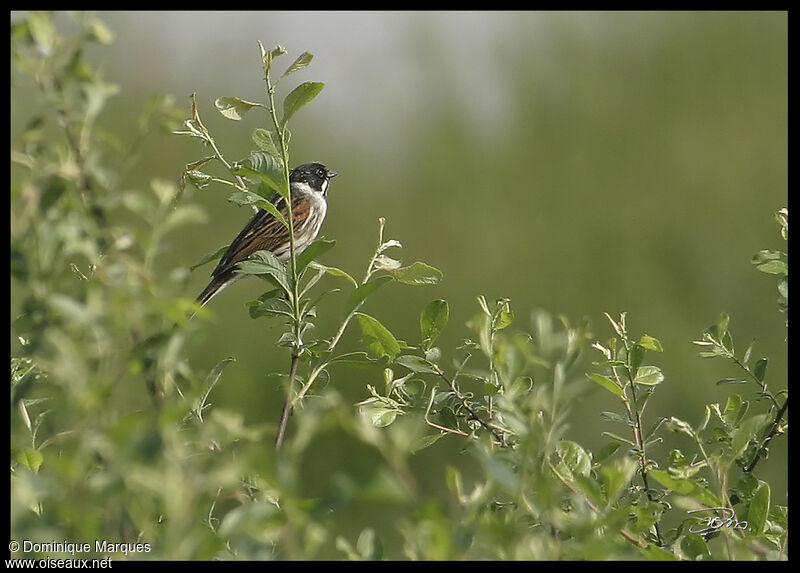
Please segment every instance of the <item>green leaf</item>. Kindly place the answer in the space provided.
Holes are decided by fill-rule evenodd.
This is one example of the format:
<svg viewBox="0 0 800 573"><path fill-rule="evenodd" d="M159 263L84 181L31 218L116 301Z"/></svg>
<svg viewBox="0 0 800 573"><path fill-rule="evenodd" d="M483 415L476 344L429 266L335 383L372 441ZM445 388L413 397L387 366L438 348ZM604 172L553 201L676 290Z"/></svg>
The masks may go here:
<svg viewBox="0 0 800 573"><path fill-rule="evenodd" d="M758 382L763 382L765 377L768 363L768 358L760 358L756 363L753 369L753 373L755 377L760 381Z"/></svg>
<svg viewBox="0 0 800 573"><path fill-rule="evenodd" d="M316 262L313 262L309 265L315 268L320 268L324 269L326 273L330 275L347 279L353 286L357 288L359 286L357 281L350 275L346 272L338 268L322 265Z"/></svg>
<svg viewBox="0 0 800 573"><path fill-rule="evenodd" d="M251 139L258 148L258 149L271 155L278 159L282 156L279 150L279 137L273 132L263 128L256 128L251 135Z"/></svg>
<svg viewBox="0 0 800 573"><path fill-rule="evenodd" d="M455 413L451 407L445 406L439 410L438 415L439 419L444 426L450 428L455 429L459 429L458 419Z"/></svg>
<svg viewBox="0 0 800 573"><path fill-rule="evenodd" d="M209 395L220 379L222 372L230 363L235 361L235 358L231 357L227 357L219 362L211 371L206 378L205 383L205 389L203 393L196 401L193 407L193 410L198 419L203 422L202 413L208 406L207 402Z"/></svg>
<svg viewBox="0 0 800 573"><path fill-rule="evenodd" d="M441 358L441 350L437 347L431 347L425 351L425 359L432 363L438 363Z"/></svg>
<svg viewBox="0 0 800 573"><path fill-rule="evenodd" d="M674 432L679 432L684 433L695 439L697 438L696 432L689 423L683 420L671 416L667 423L669 429ZM707 417L711 412L706 407L706 411ZM701 426L704 427L704 424Z"/></svg>
<svg viewBox="0 0 800 573"><path fill-rule="evenodd" d="M627 444L632 447L635 447L635 443L630 440L622 437L618 435L611 432L603 431L601 435L608 438L620 443L621 444Z"/></svg>
<svg viewBox="0 0 800 573"><path fill-rule="evenodd" d="M448 303L444 300L433 300L424 308L420 316L420 329L423 348L427 350L432 347L447 324L449 317L449 308Z"/></svg>
<svg viewBox="0 0 800 573"><path fill-rule="evenodd" d="M357 288L350 296L345 306L345 314L347 315L356 309L361 302L374 291L381 286L392 280L391 276L383 275L372 279L366 283L359 286Z"/></svg>
<svg viewBox="0 0 800 573"><path fill-rule="evenodd" d="M788 208L782 208L776 212L775 217L776 220L781 227L781 235L783 239L788 241Z"/></svg>
<svg viewBox="0 0 800 573"><path fill-rule="evenodd" d="M368 355L375 358L388 357L392 362L399 355L401 348L398 342L390 331L383 326L379 321L368 315L361 313L356 313L356 317L360 326L367 349Z"/></svg>
<svg viewBox="0 0 800 573"><path fill-rule="evenodd" d="M200 261L190 267L190 271L192 271L199 267L219 258L226 252L230 245L224 245L217 250L211 253L206 254Z"/></svg>
<svg viewBox="0 0 800 573"><path fill-rule="evenodd" d="M508 304L504 303L504 308L500 310L497 320L494 326L495 330L498 331L504 329L512 324L514 317L513 311L508 308Z"/></svg>
<svg viewBox="0 0 800 573"><path fill-rule="evenodd" d="M394 422L397 416L398 412L397 410L384 407L376 407L378 408L373 408L370 414L370 420L373 425L380 428L388 426Z"/></svg>
<svg viewBox="0 0 800 573"><path fill-rule="evenodd" d="M788 506L772 505L769 511L768 516L773 525L785 530L788 528Z"/></svg>
<svg viewBox="0 0 800 573"><path fill-rule="evenodd" d="M686 479L676 478L670 475L667 471L661 470L650 470L647 475L652 477L661 485L676 492L693 498L710 507L720 507L720 501L713 493L703 486L691 479Z"/></svg>
<svg viewBox="0 0 800 573"><path fill-rule="evenodd" d="M739 394L732 394L728 396L723 413L723 419L729 426L734 427L738 426L738 425L748 410L749 406L749 403L743 400Z"/></svg>
<svg viewBox="0 0 800 573"><path fill-rule="evenodd" d="M788 256L784 252L773 250L762 250L754 256L751 262L760 271L769 274L784 275L788 275Z"/></svg>
<svg viewBox="0 0 800 573"><path fill-rule="evenodd" d="M350 367L361 368L370 368L380 364L381 362L371 358L364 352L351 352L337 356L328 361L328 364L342 364Z"/></svg>
<svg viewBox="0 0 800 573"><path fill-rule="evenodd" d="M734 348L730 331L725 331L722 337L722 346L726 349L732 354L734 354Z"/></svg>
<svg viewBox="0 0 800 573"><path fill-rule="evenodd" d="M207 215L198 205L181 205L169 213L161 223L161 232L164 233L188 224L199 223L203 223L207 222Z"/></svg>
<svg viewBox="0 0 800 573"><path fill-rule="evenodd" d="M215 102L215 106L219 110L221 114L229 119L238 121L242 119L247 112L254 107L265 107L264 105L256 102L250 102L237 97L226 97L219 97Z"/></svg>
<svg viewBox="0 0 800 573"><path fill-rule="evenodd" d="M652 366L643 366L638 369L638 372L634 379L634 382L641 385L653 386L661 383L664 379L664 375L658 367Z"/></svg>
<svg viewBox="0 0 800 573"><path fill-rule="evenodd" d="M16 457L17 461L34 473L37 473L44 460L44 456L40 451L32 449L26 449L19 452Z"/></svg>
<svg viewBox="0 0 800 573"><path fill-rule="evenodd" d="M592 364L593 366L602 367L615 367L624 366L627 364L623 361L619 360L607 360L603 361L593 361Z"/></svg>
<svg viewBox="0 0 800 573"><path fill-rule="evenodd" d="M404 355L396 358L395 363L405 367L414 372L421 373L436 373L437 371L433 364L421 357L413 355Z"/></svg>
<svg viewBox="0 0 800 573"><path fill-rule="evenodd" d="M298 275L307 267L309 263L334 247L337 241L333 240L330 240L318 239L309 245L296 259L296 266Z"/></svg>
<svg viewBox="0 0 800 573"><path fill-rule="evenodd" d="M732 377L730 378L724 378L717 381L716 385L730 384L739 383L746 383L747 379L739 377Z"/></svg>
<svg viewBox="0 0 800 573"><path fill-rule="evenodd" d="M629 356L631 374L635 380L638 376L639 368L641 365L645 355L646 351L644 347L638 345L634 345L630 350L630 358Z"/></svg>
<svg viewBox="0 0 800 573"><path fill-rule="evenodd" d="M599 482L590 475L584 475L575 473L577 474L573 474L573 483L582 494L593 503L598 506L604 506L607 504L607 500Z"/></svg>
<svg viewBox="0 0 800 573"><path fill-rule="evenodd" d="M372 528L367 528L362 531L357 540L356 545L356 550L362 560L376 561L381 560L383 550L381 542L375 532Z"/></svg>
<svg viewBox="0 0 800 573"><path fill-rule="evenodd" d="M600 469L600 476L604 484L607 497L609 503L614 503L627 485L629 484L635 473L637 468L636 463L627 458L617 459L613 464L605 466ZM613 444L614 446L619 447L619 444Z"/></svg>
<svg viewBox="0 0 800 573"><path fill-rule="evenodd" d="M557 444L556 451L562 462L559 466L559 470L567 469L569 479L577 475L584 476L588 476L591 470L592 463L591 456L580 445L575 442L567 440L562 440Z"/></svg>
<svg viewBox="0 0 800 573"><path fill-rule="evenodd" d="M394 270L399 268L403 265L399 260L393 259L384 255L380 255L375 258L373 265L376 270Z"/></svg>
<svg viewBox="0 0 800 573"><path fill-rule="evenodd" d="M753 339L746 349L743 356L742 361L745 365L749 362L752 351L755 343L755 339Z"/></svg>
<svg viewBox="0 0 800 573"><path fill-rule="evenodd" d="M89 23L89 25L91 32L91 39L101 44L106 45L113 43L114 39L114 33L103 21L97 18L92 18Z"/></svg>
<svg viewBox="0 0 800 573"><path fill-rule="evenodd" d="M679 558L692 561L705 560L710 558L710 552L705 541L700 535L692 533L687 533L681 537L675 545L675 553Z"/></svg>
<svg viewBox="0 0 800 573"><path fill-rule="evenodd" d="M615 453L620 447L620 443L616 442L609 442L600 449L598 453L594 457L594 462L597 464L605 460Z"/></svg>
<svg viewBox="0 0 800 573"><path fill-rule="evenodd" d="M643 335L638 342L638 345L648 350L659 352L663 352L662 346L659 340L653 337L647 335Z"/></svg>
<svg viewBox="0 0 800 573"><path fill-rule="evenodd" d="M288 223L280 211L276 208L274 204L257 194L250 191L246 191L236 190L229 196L228 201L241 206L254 205L270 213L284 225L288 229Z"/></svg>
<svg viewBox="0 0 800 573"><path fill-rule="evenodd" d="M249 314L253 319L263 316L284 316L290 319L293 317L293 309L289 303L282 295L281 290L274 290L269 293L272 296L262 297L258 300L247 302Z"/></svg>
<svg viewBox="0 0 800 573"><path fill-rule="evenodd" d="M612 379L606 376L595 373L588 373L587 377L594 382L618 397L623 397L623 391L621 387L616 384Z"/></svg>
<svg viewBox="0 0 800 573"><path fill-rule="evenodd" d="M303 52L286 70L281 77L282 78L290 74L300 70L308 66L313 59L313 55L308 52Z"/></svg>
<svg viewBox="0 0 800 573"><path fill-rule="evenodd" d="M26 20L30 34L36 43L41 54L49 56L51 54L52 48L58 39L58 35L54 25L51 13L36 11L32 11L27 14Z"/></svg>
<svg viewBox="0 0 800 573"><path fill-rule="evenodd" d="M298 86L291 92L286 97L283 103L283 117L281 121L281 127L285 127L290 118L301 108L317 96L324 86L322 82L304 82Z"/></svg>
<svg viewBox="0 0 800 573"><path fill-rule="evenodd" d="M194 187L198 189L202 189L207 186L213 181L213 177L199 170L187 170L185 173L186 180L188 180Z"/></svg>
<svg viewBox="0 0 800 573"><path fill-rule="evenodd" d="M289 193L288 187L285 178L282 161L269 153L262 151L251 151L249 157L235 163L233 167L234 172L240 175L252 178L265 184L272 189L277 190L283 197L288 197Z"/></svg>
<svg viewBox="0 0 800 573"><path fill-rule="evenodd" d="M281 288L290 296L292 291L289 279L285 265L276 258L274 254L268 251L261 250L256 252L247 259L239 263L237 272L244 274L266 275L272 277Z"/></svg>
<svg viewBox="0 0 800 573"><path fill-rule="evenodd" d="M772 422L768 414L760 414L746 419L732 432L731 439L731 454L734 459L742 455L746 450L751 439L758 439L765 427Z"/></svg>
<svg viewBox="0 0 800 573"><path fill-rule="evenodd" d="M626 418L614 412L604 411L600 413L600 418L607 422L618 423L629 426L631 426L631 422Z"/></svg>
<svg viewBox="0 0 800 573"><path fill-rule="evenodd" d="M231 537L246 531L254 531L259 529L262 524L267 523L268 519L279 511L277 504L264 501L254 501L240 505L227 512L218 529L218 533L226 538Z"/></svg>
<svg viewBox="0 0 800 573"><path fill-rule="evenodd" d="M750 528L751 532L757 535L764 532L770 505L770 487L768 483L759 480L758 485L749 506L746 519Z"/></svg>
<svg viewBox="0 0 800 573"><path fill-rule="evenodd" d="M651 544L642 550L642 552L649 561L676 561L677 559L673 553L663 548L653 544Z"/></svg>
<svg viewBox="0 0 800 573"><path fill-rule="evenodd" d="M611 324L614 330L620 338L625 338L626 336L622 323L624 323L625 315L627 313L620 313L620 323L616 322L608 313L604 313L607 319Z"/></svg>
<svg viewBox="0 0 800 573"><path fill-rule="evenodd" d="M266 51L260 41L258 41L262 59L265 64L269 70L274 59L283 55L287 53L285 48L280 45L276 45L276 47L269 51Z"/></svg>
<svg viewBox="0 0 800 573"><path fill-rule="evenodd" d="M748 473L741 476L735 485L732 491L739 499L740 501L749 503L752 499L759 484L759 481L751 474Z"/></svg>
<svg viewBox="0 0 800 573"><path fill-rule="evenodd" d="M667 421L667 417L659 417L647 431L644 436L646 440L652 437L659 428Z"/></svg>
<svg viewBox="0 0 800 573"><path fill-rule="evenodd" d="M429 447L435 443L446 434L443 432L438 432L438 433L422 436L414 440L412 444L410 449L412 454L422 450Z"/></svg>
<svg viewBox="0 0 800 573"><path fill-rule="evenodd" d="M725 313L721 313L716 325L716 331L718 336L718 340L727 332L730 320L730 316Z"/></svg>
<svg viewBox="0 0 800 573"><path fill-rule="evenodd" d="M400 283L414 285L429 285L436 284L442 279L442 272L431 266L421 262L416 262L408 266L389 271L389 274Z"/></svg>

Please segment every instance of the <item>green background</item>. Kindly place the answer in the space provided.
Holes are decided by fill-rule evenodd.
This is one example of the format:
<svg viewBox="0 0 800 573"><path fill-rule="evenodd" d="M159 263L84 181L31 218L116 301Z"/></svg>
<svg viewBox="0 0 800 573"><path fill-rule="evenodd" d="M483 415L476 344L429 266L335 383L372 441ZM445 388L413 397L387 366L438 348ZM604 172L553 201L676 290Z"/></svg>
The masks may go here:
<svg viewBox="0 0 800 573"><path fill-rule="evenodd" d="M375 246L378 216L387 218L387 237L401 240L403 262L422 260L442 270L445 281L434 287L388 286L365 306L400 338L416 341L419 311L432 298L448 300L452 319L439 342L448 363L467 331L464 323L477 312L476 295L511 298L518 328L528 329L532 310L540 308L572 319L588 317L599 340L612 336L603 314L627 311L631 332L658 337L666 351L652 358L667 377L648 406L646 417L675 416L696 424L708 402L725 400L732 387L714 385L716 379L739 374L725 362L700 360L692 341L723 312L730 313L734 342L742 349L755 337L754 357L769 355L768 381L774 390L787 387L786 318L776 310L776 279L756 271L749 260L760 249L786 249L772 214L788 202L788 14L764 13L307 12L155 13L100 13L116 35L115 44L96 53L105 63L105 76L123 89L102 116L102 123L123 135L132 128L141 103L150 93L172 93L182 105L195 91L202 116L228 159L242 159L252 147L251 130L269 124L266 114L251 112L239 123L218 115L212 103L220 95L265 101L257 40L288 49L287 64L304 50L316 55L311 66L288 80L326 82L318 98L293 119L292 164L319 160L340 173L331 186L324 236L338 242L321 260L360 276ZM237 284L212 302L213 324L187 348L196 367L209 370L225 356L235 356L211 398L215 405L244 412L246 423L277 423L284 396L271 372L288 371L289 355L274 346L281 329L267 320L251 321L244 304L265 290L257 280ZM231 240L248 219L250 210L227 203L228 188L213 186L185 197L209 211L209 224L169 236L168 250L160 254L160 268L187 267ZM329 495L338 479L360 481L380 459L374 451L334 429L309 450L305 488L309 496ZM177 180L185 164L206 154L193 139L162 135L149 141L143 169L131 175L128 186L145 187L151 178ZM602 430L612 430L598 412L617 408L610 395L584 380L585 390L574 408L568 437L595 451L603 445ZM444 462L466 464L458 437L440 441L414 458L413 470L428 496L444 495ZM776 439L758 472L772 484L773 504L787 503L787 439ZM380 373L339 371L329 383L354 403L366 396L365 383L380 384ZM365 503L347 508L354 512L352 537L392 508ZM317 334L330 337L339 317L341 301L333 296L320 312ZM190 298L203 290L212 265L194 270ZM667 444L648 452L665 467L669 448L689 445L671 437ZM352 350L359 334L353 324L341 347ZM24 100L13 105L14 120L28 112ZM753 386L735 387L746 399L754 399Z"/></svg>

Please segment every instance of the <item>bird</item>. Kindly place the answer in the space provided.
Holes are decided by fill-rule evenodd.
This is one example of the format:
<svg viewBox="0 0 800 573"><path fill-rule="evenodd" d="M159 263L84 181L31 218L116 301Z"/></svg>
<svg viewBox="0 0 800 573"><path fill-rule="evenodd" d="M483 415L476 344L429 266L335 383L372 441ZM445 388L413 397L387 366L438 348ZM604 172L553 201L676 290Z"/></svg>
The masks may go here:
<svg viewBox="0 0 800 573"><path fill-rule="evenodd" d="M273 215L264 209L260 209L230 244L211 275L211 280L196 300L202 307L223 290L246 275L235 272L239 264L258 250L270 251L279 260L284 262L290 258L290 240L289 229ZM321 228L327 212L327 194L330 182L338 173L317 162L302 164L291 171L289 179L290 183L295 249L295 255L299 254L315 240ZM288 222L289 217L286 199L278 194L271 202Z"/></svg>

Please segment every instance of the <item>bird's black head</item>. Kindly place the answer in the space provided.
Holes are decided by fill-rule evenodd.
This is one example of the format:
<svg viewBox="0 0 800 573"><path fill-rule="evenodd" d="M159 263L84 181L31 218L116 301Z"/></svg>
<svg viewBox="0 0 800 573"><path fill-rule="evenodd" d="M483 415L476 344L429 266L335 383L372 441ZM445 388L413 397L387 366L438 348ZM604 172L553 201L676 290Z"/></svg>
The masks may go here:
<svg viewBox="0 0 800 573"><path fill-rule="evenodd" d="M305 183L315 190L326 194L330 179L336 176L336 172L319 163L314 162L304 164L297 167L293 170L290 176L290 182L295 183Z"/></svg>

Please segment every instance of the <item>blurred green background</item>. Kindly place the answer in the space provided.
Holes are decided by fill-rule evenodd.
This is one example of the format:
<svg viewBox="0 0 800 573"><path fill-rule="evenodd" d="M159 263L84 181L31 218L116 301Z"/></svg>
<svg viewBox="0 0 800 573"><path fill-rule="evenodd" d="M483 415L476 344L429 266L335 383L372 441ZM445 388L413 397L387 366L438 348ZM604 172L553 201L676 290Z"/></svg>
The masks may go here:
<svg viewBox="0 0 800 573"><path fill-rule="evenodd" d="M196 92L201 115L229 160L243 158L252 147L250 132L268 119L253 111L240 123L218 115L212 103L220 95L265 100L257 41L288 48L287 64L304 50L316 55L311 66L288 80L326 82L322 94L293 119L292 164L319 160L340 173L331 186L324 235L339 243L322 261L360 275L375 245L378 217L387 217L387 236L402 241L404 262L422 260L444 271L444 282L432 288L387 287L365 307L402 339L416 340L419 310L434 297L450 302L451 321L440 343L448 361L468 331L463 325L477 310L475 295L511 298L518 328L527 329L532 309L541 308L576 320L588 316L598 339L611 337L602 313L626 311L632 332L659 337L666 352L654 358L667 377L648 406L647 417L676 416L697 423L707 402L724 401L732 388L713 384L736 370L722 361L700 361L691 342L724 311L730 314L734 341L742 348L756 337L755 354L770 356L768 381L774 390L787 387L786 319L776 309L776 280L755 270L749 259L760 249L786 249L772 215L788 201L788 13L352 12L99 12L116 35L116 42L96 55L105 61L106 78L122 86L101 121L121 133L131 129L144 99L151 93L171 93L188 108L189 94ZM283 395L271 372L288 370L288 355L273 345L281 330L264 320L251 321L244 304L265 290L256 280L238 283L209 305L215 321L191 347L193 363L208 370L227 355L237 357L214 392L213 404L243 412L247 423L277 422ZM171 237L170 249L161 254L162 269L190 265L232 239L251 214L227 202L228 188L213 186L185 197L204 206L211 216L208 225ZM355 473L377 455L344 434L331 433L309 455L308 491L319 494L330 488L331 476ZM151 178L177 180L185 164L206 155L195 141L165 134L148 142L144 169L132 174L127 185L144 187ZM567 436L596 451L604 442L599 412L617 407L608 394L584 381L586 387ZM461 443L444 439L418 457L413 468L424 488L442 483L443 462L460 456ZM778 438L760 470L773 487L773 503L787 503L787 440ZM365 396L364 384L379 382L380 373L342 372L329 382L354 403ZM341 303L333 297L318 321L318 335L331 335ZM199 293L208 279L210 264L193 272L191 297ZM670 443L649 453L665 465ZM352 330L341 348L352 347L358 333ZM25 104L18 101L11 111L25 116ZM751 400L753 387L734 388Z"/></svg>

